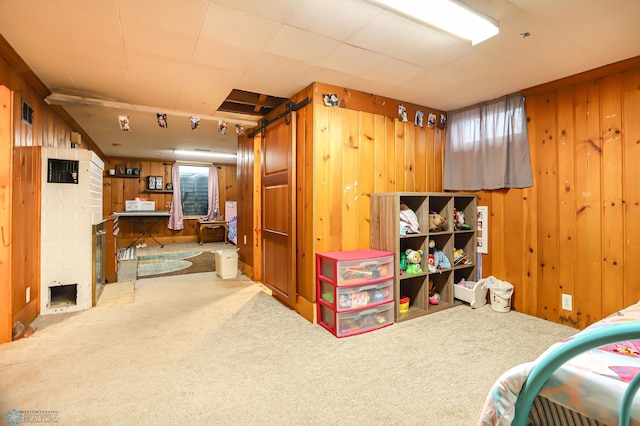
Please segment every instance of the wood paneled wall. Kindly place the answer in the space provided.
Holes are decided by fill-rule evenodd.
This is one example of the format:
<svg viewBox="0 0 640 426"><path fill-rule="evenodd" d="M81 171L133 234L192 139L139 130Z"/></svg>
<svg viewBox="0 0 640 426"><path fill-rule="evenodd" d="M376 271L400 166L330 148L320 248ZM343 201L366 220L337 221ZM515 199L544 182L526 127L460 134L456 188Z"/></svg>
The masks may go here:
<svg viewBox="0 0 640 426"><path fill-rule="evenodd" d="M125 158L108 158L105 162L105 173L103 185L103 217L110 217L114 211L125 211L125 200L132 200L137 197L144 198L155 202L156 210L168 210L172 197L172 193L157 193L147 192L147 176L162 176L164 184L172 182L172 163L156 160ZM196 240L196 220L185 219L183 231L173 231L167 228L167 219L159 222L150 232L157 240L164 244ZM219 165L218 176L220 200L220 211L224 214L225 201L237 201L237 178L236 165ZM127 219L119 221L121 244L126 246L140 234ZM140 176L135 178L109 176L108 171L120 164L133 168L140 168ZM137 243L145 243L149 245L157 244L151 239L141 239Z"/></svg>
<svg viewBox="0 0 640 426"><path fill-rule="evenodd" d="M10 273L2 275L9 278L7 283L10 287L9 298L4 291L0 295L0 309L3 313L10 312L10 325L0 321L0 343L11 339L11 327L19 321L25 325L29 324L37 315L39 307L40 269L40 235L41 147L69 147L72 127L49 106L42 100L48 93L47 89L17 56L4 39L0 37L0 84L12 91L12 97L9 101L3 97L2 108L3 134L10 133L10 151L3 150L1 159L7 166L3 169L11 174L1 174L0 183L4 194L11 199L10 214L3 209L1 223L9 223L10 229L3 230L3 244L5 249L0 257L0 264L10 265ZM32 126L24 124L21 112L23 99L34 108L34 121ZM30 302L26 301L27 288L30 292ZM9 116L10 126L6 120Z"/></svg>
<svg viewBox="0 0 640 426"><path fill-rule="evenodd" d="M312 166L314 179L313 190L313 228L312 249L308 250L312 260L317 252L351 250L370 247L370 193L375 192L414 191L442 191L445 132L437 128L427 128L426 121L429 112L438 116L444 112L427 107L410 104L325 84L317 83L314 88L313 144L309 148L306 159ZM340 100L339 107L326 107L321 96L325 93L337 93ZM304 271L303 283L315 283L315 268L307 267ZM416 109L425 113L425 124L422 128L413 124ZM398 117L398 106L402 103L406 107L409 122L401 122ZM303 291L315 302L314 286L309 286Z"/></svg>
<svg viewBox="0 0 640 426"><path fill-rule="evenodd" d="M640 57L525 91L534 182L534 187L521 190L480 192L478 204L490 206L490 255L484 257L483 276L492 274L514 284L513 307L518 311L581 329L605 316L640 300L640 286L637 279L640 274L640 204L640 181L637 176L637 166L640 160ZM570 312L561 308L562 293L572 295L573 308Z"/></svg>
<svg viewBox="0 0 640 426"><path fill-rule="evenodd" d="M306 318L311 320L308 305L315 302L315 256L316 252L369 248L369 196L371 192L397 191L441 191L445 133L439 129L421 128L414 125L415 110L423 111L426 117L431 112L439 116L442 111L389 99L322 83L314 83L290 99L295 105L308 97L313 102L297 110L296 158L297 230L297 275L298 311ZM243 190L241 197L247 197L239 206L239 234L248 233L254 237L252 248L240 245L240 260L252 266L248 250L256 250L255 238L259 238L259 220L245 224L241 216L253 214L246 191L259 180L259 170L250 169L261 156L254 143L241 139L240 163L238 179ZM326 107L321 96L326 93L336 93L339 98L339 107ZM398 106L402 103L407 109L409 123L398 120ZM254 191L253 207L259 206L259 202ZM272 112L273 117L283 111L282 107Z"/></svg>

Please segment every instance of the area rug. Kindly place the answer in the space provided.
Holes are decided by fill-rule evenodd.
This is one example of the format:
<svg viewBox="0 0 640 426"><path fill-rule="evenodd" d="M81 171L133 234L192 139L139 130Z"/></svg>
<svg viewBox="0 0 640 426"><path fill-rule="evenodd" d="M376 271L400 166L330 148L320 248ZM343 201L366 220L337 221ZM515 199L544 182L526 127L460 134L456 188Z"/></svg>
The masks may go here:
<svg viewBox="0 0 640 426"><path fill-rule="evenodd" d="M210 251L193 251L189 252L158 254L142 256L138 256L137 278L148 278L175 275L215 271L215 254Z"/></svg>

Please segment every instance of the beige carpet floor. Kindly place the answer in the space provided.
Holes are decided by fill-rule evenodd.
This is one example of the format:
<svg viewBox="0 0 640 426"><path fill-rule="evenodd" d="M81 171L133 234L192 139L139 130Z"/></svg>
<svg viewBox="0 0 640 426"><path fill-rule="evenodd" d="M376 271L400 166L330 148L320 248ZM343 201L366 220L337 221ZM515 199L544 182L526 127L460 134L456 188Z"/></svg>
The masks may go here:
<svg viewBox="0 0 640 426"><path fill-rule="evenodd" d="M62 425L474 425L488 390L500 374L516 364L534 359L550 344L577 332L570 328L515 312L497 313L486 307L476 310L461 306L358 336L338 339L321 327L308 322L270 296L263 287L241 276L236 280L220 280L215 272L136 280L133 302L105 304L76 314L57 316L59 321L35 320L36 332L30 337L0 346L0 415L49 412Z"/></svg>

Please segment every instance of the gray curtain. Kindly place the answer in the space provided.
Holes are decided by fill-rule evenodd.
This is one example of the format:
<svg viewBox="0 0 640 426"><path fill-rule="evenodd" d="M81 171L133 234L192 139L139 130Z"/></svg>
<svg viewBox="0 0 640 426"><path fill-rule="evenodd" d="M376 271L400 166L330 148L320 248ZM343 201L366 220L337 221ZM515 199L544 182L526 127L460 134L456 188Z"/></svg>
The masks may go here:
<svg viewBox="0 0 640 426"><path fill-rule="evenodd" d="M179 165L174 163L172 170L173 193L170 212L168 224L168 228L172 230L181 230L184 228L183 221L183 212L181 200L180 181Z"/></svg>
<svg viewBox="0 0 640 426"><path fill-rule="evenodd" d="M470 107L448 113L448 127L446 141L444 171L444 189L473 191L485 189L518 188L531 187L533 183L528 138L524 96L518 93Z"/></svg>

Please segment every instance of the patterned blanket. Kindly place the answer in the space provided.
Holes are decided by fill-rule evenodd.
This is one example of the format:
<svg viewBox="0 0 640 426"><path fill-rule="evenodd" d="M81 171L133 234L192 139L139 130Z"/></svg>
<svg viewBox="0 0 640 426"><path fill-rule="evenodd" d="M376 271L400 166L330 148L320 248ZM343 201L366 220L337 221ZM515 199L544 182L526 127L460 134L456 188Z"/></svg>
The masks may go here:
<svg viewBox="0 0 640 426"><path fill-rule="evenodd" d="M558 404L581 413L606 425L617 425L621 398L628 384L640 370L640 339L607 345L579 354L556 371L542 388L539 394ZM515 404L522 386L535 363L555 348L581 334L600 328L622 323L640 321L640 302L611 315L586 328L572 337L551 346L534 362L522 364L512 368L501 375L488 394L479 422L480 425L510 425L513 420ZM631 414L633 425L640 425L640 394L633 402Z"/></svg>

